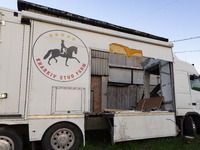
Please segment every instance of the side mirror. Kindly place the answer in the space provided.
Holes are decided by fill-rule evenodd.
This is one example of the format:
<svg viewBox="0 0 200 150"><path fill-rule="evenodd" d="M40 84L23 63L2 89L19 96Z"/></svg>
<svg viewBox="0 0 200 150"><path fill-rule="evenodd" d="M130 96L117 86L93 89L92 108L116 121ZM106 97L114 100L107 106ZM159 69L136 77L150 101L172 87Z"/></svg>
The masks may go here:
<svg viewBox="0 0 200 150"><path fill-rule="evenodd" d="M190 75L190 80L194 80L195 79L195 75Z"/></svg>

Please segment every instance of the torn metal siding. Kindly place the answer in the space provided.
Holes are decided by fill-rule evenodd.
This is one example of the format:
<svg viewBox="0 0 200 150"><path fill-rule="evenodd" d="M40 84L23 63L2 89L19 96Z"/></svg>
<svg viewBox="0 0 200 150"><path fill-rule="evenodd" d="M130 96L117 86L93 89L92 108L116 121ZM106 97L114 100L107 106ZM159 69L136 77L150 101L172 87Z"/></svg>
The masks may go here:
<svg viewBox="0 0 200 150"><path fill-rule="evenodd" d="M45 6L40 5L28 2L22 0L18 0L18 10L20 11L24 10L29 11L33 11L37 13L41 13L43 14L52 16L69 20L82 23L87 24L94 26L100 27L113 30L122 32L135 35L152 39L160 40L161 41L168 42L168 39L150 34L139 31L133 29L127 28L120 26L112 24L102 21L93 19L78 15L74 14L64 11L52 8Z"/></svg>

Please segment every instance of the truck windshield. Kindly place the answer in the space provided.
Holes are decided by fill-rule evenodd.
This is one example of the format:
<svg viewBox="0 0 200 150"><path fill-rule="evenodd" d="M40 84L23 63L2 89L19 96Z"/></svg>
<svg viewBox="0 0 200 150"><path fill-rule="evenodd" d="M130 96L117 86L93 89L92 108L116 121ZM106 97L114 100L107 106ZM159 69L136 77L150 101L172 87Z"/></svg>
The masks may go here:
<svg viewBox="0 0 200 150"><path fill-rule="evenodd" d="M200 76L192 75L190 75L190 77L191 89L198 91L200 91Z"/></svg>

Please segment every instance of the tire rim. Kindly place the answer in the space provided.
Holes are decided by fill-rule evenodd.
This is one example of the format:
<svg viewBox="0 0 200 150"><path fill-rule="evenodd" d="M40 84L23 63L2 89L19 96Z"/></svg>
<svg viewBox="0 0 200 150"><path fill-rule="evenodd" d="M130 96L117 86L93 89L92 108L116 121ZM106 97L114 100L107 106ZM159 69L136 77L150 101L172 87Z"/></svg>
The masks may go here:
<svg viewBox="0 0 200 150"><path fill-rule="evenodd" d="M14 150L14 143L12 139L6 136L0 136L0 150Z"/></svg>
<svg viewBox="0 0 200 150"><path fill-rule="evenodd" d="M75 139L74 133L70 130L66 128L62 128L58 130L54 132L54 133L51 138L51 144L53 148L53 149L58 150L67 150L71 148L73 146Z"/></svg>
<svg viewBox="0 0 200 150"><path fill-rule="evenodd" d="M192 121L192 126L194 134L195 136L197 131L196 126L193 120Z"/></svg>

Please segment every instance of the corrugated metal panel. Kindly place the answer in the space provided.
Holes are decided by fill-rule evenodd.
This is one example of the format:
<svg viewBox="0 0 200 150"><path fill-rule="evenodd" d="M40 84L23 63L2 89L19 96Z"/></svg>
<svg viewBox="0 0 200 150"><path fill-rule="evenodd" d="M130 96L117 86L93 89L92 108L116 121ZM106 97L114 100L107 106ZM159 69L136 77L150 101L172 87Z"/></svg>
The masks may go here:
<svg viewBox="0 0 200 150"><path fill-rule="evenodd" d="M100 51L94 50L92 50L92 58L97 58L108 59L109 57L109 53L107 52Z"/></svg>
<svg viewBox="0 0 200 150"><path fill-rule="evenodd" d="M108 75L108 62L109 54L108 52L104 52L100 51L92 50L92 58L91 67L91 71L92 75Z"/></svg>

